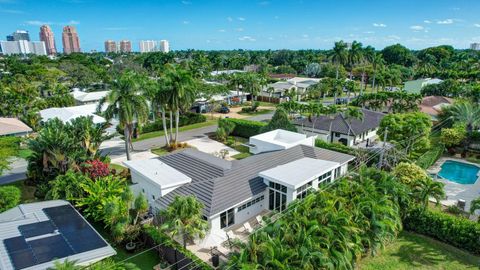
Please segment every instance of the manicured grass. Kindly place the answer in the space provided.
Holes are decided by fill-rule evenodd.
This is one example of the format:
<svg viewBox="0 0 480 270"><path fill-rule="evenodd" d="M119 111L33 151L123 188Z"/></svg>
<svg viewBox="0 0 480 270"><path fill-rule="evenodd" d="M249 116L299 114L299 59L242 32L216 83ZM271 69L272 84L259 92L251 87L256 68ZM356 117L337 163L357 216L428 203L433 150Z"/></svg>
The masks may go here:
<svg viewBox="0 0 480 270"><path fill-rule="evenodd" d="M167 149L163 148L157 148L155 149L151 149L151 151L154 155L155 154L159 156L162 156L167 154L170 152Z"/></svg>
<svg viewBox="0 0 480 270"><path fill-rule="evenodd" d="M231 156L231 157L237 160L240 160L248 157L252 155L253 154L247 153L243 152L245 153L241 153Z"/></svg>
<svg viewBox="0 0 480 270"><path fill-rule="evenodd" d="M235 141L235 144L230 146L231 147L236 150L240 152L241 153L231 156L231 157L238 160L243 159L252 155L249 151L249 148L243 144L248 142L248 139L242 137L232 136L230 137L234 137Z"/></svg>
<svg viewBox="0 0 480 270"><path fill-rule="evenodd" d="M29 149L20 149L17 153L17 157L24 158L22 159L27 159L32 153L33 152Z"/></svg>
<svg viewBox="0 0 480 270"><path fill-rule="evenodd" d="M186 131L199 128L215 125L217 122L216 120L207 120L206 122L198 123L181 127L179 127L179 132ZM162 131L156 131L142 134L137 138L132 140L133 142L140 141L152 138L163 136L165 133L162 129Z"/></svg>
<svg viewBox="0 0 480 270"><path fill-rule="evenodd" d="M239 112L239 114L244 115L253 116L265 114L273 112L273 110L269 109L261 109L254 112Z"/></svg>
<svg viewBox="0 0 480 270"><path fill-rule="evenodd" d="M365 270L406 270L415 269L419 270L450 269L454 270L477 269L480 264L480 257L471 254L454 247L424 236L404 231L400 235L397 240L387 246L374 257L365 258L360 261L358 269Z"/></svg>
<svg viewBox="0 0 480 270"><path fill-rule="evenodd" d="M115 169L117 174L118 173L119 173L126 169L127 169L127 168L123 166L118 164L110 163L109 166L110 169Z"/></svg>
<svg viewBox="0 0 480 270"><path fill-rule="evenodd" d="M38 200L34 195L36 188L33 186L31 186L25 185L25 180L21 180L23 181L19 181L9 184L10 185L15 186L21 190L21 203L28 203L38 201Z"/></svg>

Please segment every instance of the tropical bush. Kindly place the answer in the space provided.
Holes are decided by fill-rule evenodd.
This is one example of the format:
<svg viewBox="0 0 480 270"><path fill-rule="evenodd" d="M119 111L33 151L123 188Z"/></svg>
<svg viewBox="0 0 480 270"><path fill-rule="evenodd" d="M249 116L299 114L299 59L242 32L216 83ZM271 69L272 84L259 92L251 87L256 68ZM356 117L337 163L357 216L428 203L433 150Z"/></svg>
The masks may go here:
<svg viewBox="0 0 480 270"><path fill-rule="evenodd" d="M20 138L11 136L13 137L6 136L8 137L0 137L0 175L2 175L3 170L5 170L9 168L9 163L8 159L9 157L17 155L18 153L20 142Z"/></svg>
<svg viewBox="0 0 480 270"><path fill-rule="evenodd" d="M247 138L257 135L261 133L261 128L265 126L266 124L262 122L248 120L242 119L226 118L224 118L219 121L226 121L234 124L234 127L232 132L231 135Z"/></svg>
<svg viewBox="0 0 480 270"><path fill-rule="evenodd" d="M21 197L21 193L20 189L14 186L0 186L0 212L2 212L14 207L17 206L20 201Z"/></svg>
<svg viewBox="0 0 480 270"><path fill-rule="evenodd" d="M407 185L411 187L413 187L416 182L421 180L424 179L428 178L428 176L425 171L425 170L415 164L406 162L401 162L394 168L392 172L394 176L396 176L402 183Z"/></svg>
<svg viewBox="0 0 480 270"><path fill-rule="evenodd" d="M285 110L281 108L278 108L275 112L272 118L267 125L261 128L261 133L262 133L278 129L282 129L290 131L297 132L297 130L295 126L291 123Z"/></svg>
<svg viewBox="0 0 480 270"><path fill-rule="evenodd" d="M67 200L72 202L79 199L84 197L85 192L82 185L87 183L90 179L82 173L70 170L64 175L59 175L53 180L49 182L50 187L46 195L46 199L60 199Z"/></svg>
<svg viewBox="0 0 480 270"><path fill-rule="evenodd" d="M420 207L416 207L409 211L404 220L404 225L405 229L429 236L459 248L467 250L475 254L480 255L480 224L464 218L453 216L449 214L443 213L437 211L425 210Z"/></svg>
<svg viewBox="0 0 480 270"><path fill-rule="evenodd" d="M465 125L461 124L460 125L456 124L453 128L443 128L441 131L441 135L440 139L443 144L447 147L451 147L459 145L465 140L466 136Z"/></svg>
<svg viewBox="0 0 480 270"><path fill-rule="evenodd" d="M81 165L81 171L92 179L96 179L100 177L105 177L109 175L110 171L109 164L108 164L97 159L95 160L91 160L87 161Z"/></svg>
<svg viewBox="0 0 480 270"><path fill-rule="evenodd" d="M201 114L189 112L180 115L179 118L179 127L193 124L198 123L206 122L207 121L206 116ZM155 131L159 131L163 130L163 126L162 119L157 119L156 121L147 123L141 126L140 133L146 133ZM167 127L170 125L170 121L168 116L166 119Z"/></svg>
<svg viewBox="0 0 480 270"><path fill-rule="evenodd" d="M315 146L317 147L326 149L343 153L348 154L353 154L355 153L355 149L352 148L343 144L335 142L332 143L326 142L320 139L316 139L315 142Z"/></svg>
<svg viewBox="0 0 480 270"><path fill-rule="evenodd" d="M257 269L260 264L263 268L289 269L354 269L357 260L367 254L374 254L386 244L395 239L402 226L401 219L402 211L408 204L408 189L387 173L372 169L363 169L359 175L338 180L301 200L296 201L289 205L278 220L255 232L250 237L248 243L242 245L241 251L233 254L228 265L237 269Z"/></svg>
<svg viewBox="0 0 480 270"><path fill-rule="evenodd" d="M429 150L423 154L417 159L416 164L420 167L424 169L426 169L433 165L437 160L441 157L445 150L444 146L440 144L434 146Z"/></svg>

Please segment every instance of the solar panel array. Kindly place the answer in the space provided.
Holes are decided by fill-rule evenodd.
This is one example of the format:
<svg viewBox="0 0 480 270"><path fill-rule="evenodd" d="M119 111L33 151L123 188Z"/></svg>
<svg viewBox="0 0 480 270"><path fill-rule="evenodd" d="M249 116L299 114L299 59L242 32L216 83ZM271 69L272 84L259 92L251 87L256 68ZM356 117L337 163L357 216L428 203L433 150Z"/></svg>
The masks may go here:
<svg viewBox="0 0 480 270"><path fill-rule="evenodd" d="M50 220L36 223L18 226L21 236L10 238L3 240L5 246L15 269L22 269L54 260L64 258L68 256L100 248L104 247L108 245L78 213L71 205L65 205L61 206L42 209L47 216Z"/></svg>

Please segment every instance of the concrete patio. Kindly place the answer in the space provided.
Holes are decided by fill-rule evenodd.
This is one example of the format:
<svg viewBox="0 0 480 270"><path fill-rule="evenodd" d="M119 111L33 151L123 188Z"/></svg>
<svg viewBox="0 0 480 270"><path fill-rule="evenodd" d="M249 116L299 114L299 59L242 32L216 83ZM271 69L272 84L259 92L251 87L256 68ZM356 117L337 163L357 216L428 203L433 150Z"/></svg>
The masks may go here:
<svg viewBox="0 0 480 270"><path fill-rule="evenodd" d="M240 152L236 150L217 141L211 139L205 136L205 137L198 138L186 141L184 142L191 146L196 148L197 150L210 154L215 155L219 154L222 150L226 150L228 151L227 158L228 159L232 156L233 156L240 153Z"/></svg>

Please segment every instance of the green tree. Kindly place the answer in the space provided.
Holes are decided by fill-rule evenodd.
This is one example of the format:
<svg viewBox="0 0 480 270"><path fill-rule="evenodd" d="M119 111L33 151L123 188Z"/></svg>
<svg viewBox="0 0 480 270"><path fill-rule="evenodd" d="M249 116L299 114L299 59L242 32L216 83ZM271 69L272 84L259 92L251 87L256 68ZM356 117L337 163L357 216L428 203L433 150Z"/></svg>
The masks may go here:
<svg viewBox="0 0 480 270"><path fill-rule="evenodd" d="M331 61L335 64L336 68L336 74L335 79L339 79L339 68L347 63L348 58L347 51L347 46L343 41L339 41L335 43L334 47L330 55Z"/></svg>
<svg viewBox="0 0 480 270"><path fill-rule="evenodd" d="M72 260L65 259L67 260L61 261L58 260L54 261L54 265L53 268L49 268L49 269L54 270L78 270L82 269L82 267L78 265L76 260L70 261Z"/></svg>
<svg viewBox="0 0 480 270"><path fill-rule="evenodd" d="M70 170L64 175L58 175L54 180L50 181L50 188L46 195L46 199L60 199L67 200L72 202L79 199L84 197L85 193L82 184L87 183L90 179L86 176L79 172L75 172Z"/></svg>
<svg viewBox="0 0 480 270"><path fill-rule="evenodd" d="M480 127L480 105L469 102L461 101L463 102L458 102L454 104L448 108L449 116L453 122L458 123L463 123L465 126L466 134L466 138L464 141L464 155L468 150L468 148L471 142L473 131Z"/></svg>
<svg viewBox="0 0 480 270"><path fill-rule="evenodd" d="M267 125L262 128L261 131L262 133L278 129L282 129L295 132L297 131L296 127L291 123L286 112L281 108L277 108L272 118Z"/></svg>
<svg viewBox="0 0 480 270"><path fill-rule="evenodd" d="M121 127L124 129L125 149L127 157L127 161L131 159L130 153L132 133L133 133L135 123L139 125L147 120L148 116L148 105L145 97L142 93L142 86L144 83L144 79L131 72L123 73L118 80L115 80L111 86L111 90L107 96L100 100L97 111L101 112L104 103L109 105L103 113L107 119L111 119L114 117L118 119Z"/></svg>
<svg viewBox="0 0 480 270"><path fill-rule="evenodd" d="M386 47L382 50L382 54L387 64L395 64L407 66L411 66L414 62L414 56L412 52L407 48L399 44L395 44L395 45L388 46Z"/></svg>
<svg viewBox="0 0 480 270"><path fill-rule="evenodd" d="M451 128L443 128L441 131L440 141L447 147L451 147L459 145L465 140L466 136L466 129L464 124L458 124Z"/></svg>
<svg viewBox="0 0 480 270"><path fill-rule="evenodd" d="M475 199L470 202L470 214L474 214L476 210L480 210L480 197ZM479 215L478 222L480 222L480 217Z"/></svg>
<svg viewBox="0 0 480 270"><path fill-rule="evenodd" d="M20 189L14 186L0 186L0 212L3 212L18 205L20 201L21 197L21 193Z"/></svg>
<svg viewBox="0 0 480 270"><path fill-rule="evenodd" d="M445 197L444 184L440 182L435 181L428 177L415 182L412 192L412 194L416 201L422 205L425 210L428 206L430 197L433 197L436 201L437 204L439 204L440 200Z"/></svg>
<svg viewBox="0 0 480 270"><path fill-rule="evenodd" d="M202 218L203 204L196 199L195 197L191 196L184 197L176 196L172 203L171 202L167 209L160 212L160 215L165 218L165 222L161 229L167 231L173 237L178 236L182 237L183 245L186 249L187 241L188 241L195 237L203 238L205 235L208 228L208 222Z"/></svg>
<svg viewBox="0 0 480 270"><path fill-rule="evenodd" d="M415 164L406 162L400 162L394 169L391 173L404 184L411 187L415 186L417 182L429 177L423 169Z"/></svg>

